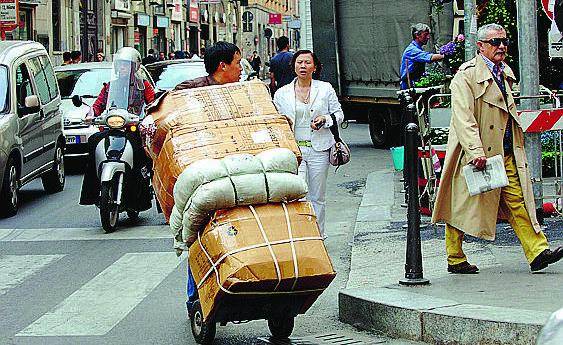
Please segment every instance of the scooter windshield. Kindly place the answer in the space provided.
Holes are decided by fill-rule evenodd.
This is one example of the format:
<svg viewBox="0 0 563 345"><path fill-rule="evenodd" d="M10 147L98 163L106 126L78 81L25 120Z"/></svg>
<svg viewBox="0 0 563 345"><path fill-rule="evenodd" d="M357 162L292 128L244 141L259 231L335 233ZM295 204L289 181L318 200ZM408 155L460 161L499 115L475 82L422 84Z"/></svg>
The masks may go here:
<svg viewBox="0 0 563 345"><path fill-rule="evenodd" d="M116 60L113 65L113 69L109 87L107 108L113 108L126 109L131 113L131 107L137 98L142 97L143 81L136 76L137 67L135 62L124 60Z"/></svg>

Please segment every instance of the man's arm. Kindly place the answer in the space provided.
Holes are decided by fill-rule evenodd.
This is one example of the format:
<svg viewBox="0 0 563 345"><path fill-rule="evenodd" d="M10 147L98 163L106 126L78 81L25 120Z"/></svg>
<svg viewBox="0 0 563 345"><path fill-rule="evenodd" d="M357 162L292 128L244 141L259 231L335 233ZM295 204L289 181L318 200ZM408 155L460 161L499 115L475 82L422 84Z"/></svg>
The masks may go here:
<svg viewBox="0 0 563 345"><path fill-rule="evenodd" d="M458 73L451 82L452 100L452 117L451 124L462 147L470 162L475 162L476 167L480 168L484 167L486 160L482 142L480 138L480 132L479 125L474 115L475 107L475 98L466 76L462 73Z"/></svg>
<svg viewBox="0 0 563 345"><path fill-rule="evenodd" d="M443 60L445 57L445 55L439 54L432 54L431 61L433 62Z"/></svg>
<svg viewBox="0 0 563 345"><path fill-rule="evenodd" d="M274 73L272 72L270 72L270 91L273 95L275 93L277 89L275 79Z"/></svg>
<svg viewBox="0 0 563 345"><path fill-rule="evenodd" d="M105 110L106 106L109 88L109 83L104 83L104 85L101 91L96 100L91 107L93 112L94 117L98 117Z"/></svg>

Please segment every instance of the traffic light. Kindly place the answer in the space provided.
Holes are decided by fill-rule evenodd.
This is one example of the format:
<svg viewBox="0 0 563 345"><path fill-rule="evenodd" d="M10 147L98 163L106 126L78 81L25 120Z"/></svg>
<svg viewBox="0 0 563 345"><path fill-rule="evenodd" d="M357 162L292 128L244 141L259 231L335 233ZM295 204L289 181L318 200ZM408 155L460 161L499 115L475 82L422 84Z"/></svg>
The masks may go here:
<svg viewBox="0 0 563 345"><path fill-rule="evenodd" d="M554 20L559 31L563 33L563 0L556 0L554 6L553 17L554 15Z"/></svg>

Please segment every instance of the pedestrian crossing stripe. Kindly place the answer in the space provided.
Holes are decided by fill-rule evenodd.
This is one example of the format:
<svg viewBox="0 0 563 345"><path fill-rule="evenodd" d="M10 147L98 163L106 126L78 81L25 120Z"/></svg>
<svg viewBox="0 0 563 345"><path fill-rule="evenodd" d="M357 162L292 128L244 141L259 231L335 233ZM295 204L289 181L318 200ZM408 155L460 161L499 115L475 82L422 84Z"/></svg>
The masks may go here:
<svg viewBox="0 0 563 345"><path fill-rule="evenodd" d="M82 240L117 240L140 239L172 239L173 237L167 225L160 226L141 226L119 229L119 231L108 234L104 232L102 228L59 228L37 229L0 229L0 242L17 242L30 241L34 242L43 241L59 241Z"/></svg>
<svg viewBox="0 0 563 345"><path fill-rule="evenodd" d="M113 328L124 318L166 278L183 261L171 252L145 252L143 253L127 253L55 307L20 332L15 336L99 336L107 334Z"/></svg>
<svg viewBox="0 0 563 345"><path fill-rule="evenodd" d="M6 293L10 289L20 284L34 274L50 264L55 262L64 257L66 255L0 255L0 296Z"/></svg>

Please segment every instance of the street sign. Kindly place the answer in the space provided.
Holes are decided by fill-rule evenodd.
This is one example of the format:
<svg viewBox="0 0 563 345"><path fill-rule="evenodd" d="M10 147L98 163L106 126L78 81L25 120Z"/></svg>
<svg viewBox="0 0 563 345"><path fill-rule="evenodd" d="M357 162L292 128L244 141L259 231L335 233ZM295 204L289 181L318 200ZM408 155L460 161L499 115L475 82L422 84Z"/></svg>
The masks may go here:
<svg viewBox="0 0 563 345"><path fill-rule="evenodd" d="M549 55L550 58L563 58L563 35L559 31L555 25L552 26L548 35Z"/></svg>
<svg viewBox="0 0 563 345"><path fill-rule="evenodd" d="M0 0L0 31L4 32L14 30L18 25L18 0Z"/></svg>
<svg viewBox="0 0 563 345"><path fill-rule="evenodd" d="M542 0L542 8L545 14L552 20L553 20L553 12L555 1L556 0Z"/></svg>
<svg viewBox="0 0 563 345"><path fill-rule="evenodd" d="M282 15L279 13L269 13L269 20L268 24L273 25L278 24L282 24Z"/></svg>
<svg viewBox="0 0 563 345"><path fill-rule="evenodd" d="M282 20L284 22L291 22L293 20L293 16L291 15L283 15Z"/></svg>

